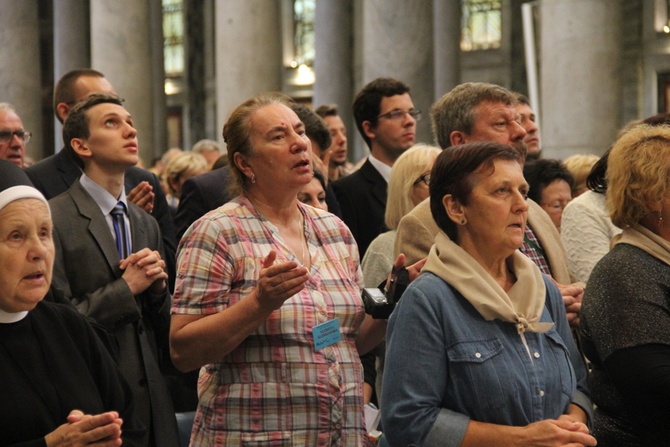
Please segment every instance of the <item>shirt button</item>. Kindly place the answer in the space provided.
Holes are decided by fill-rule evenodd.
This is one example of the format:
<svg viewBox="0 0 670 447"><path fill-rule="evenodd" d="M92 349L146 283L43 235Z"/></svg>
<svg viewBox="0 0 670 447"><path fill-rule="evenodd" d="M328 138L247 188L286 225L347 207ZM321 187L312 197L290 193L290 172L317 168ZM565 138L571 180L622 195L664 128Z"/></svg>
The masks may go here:
<svg viewBox="0 0 670 447"><path fill-rule="evenodd" d="M541 391L539 393L540 397L544 397L545 393L543 390L539 390Z"/></svg>
<svg viewBox="0 0 670 447"><path fill-rule="evenodd" d="M533 355L535 358L539 358L540 356L541 355L537 352L536 351Z"/></svg>
<svg viewBox="0 0 670 447"><path fill-rule="evenodd" d="M475 352L475 356L476 358L480 358L482 357L481 353L477 352L476 354Z"/></svg>

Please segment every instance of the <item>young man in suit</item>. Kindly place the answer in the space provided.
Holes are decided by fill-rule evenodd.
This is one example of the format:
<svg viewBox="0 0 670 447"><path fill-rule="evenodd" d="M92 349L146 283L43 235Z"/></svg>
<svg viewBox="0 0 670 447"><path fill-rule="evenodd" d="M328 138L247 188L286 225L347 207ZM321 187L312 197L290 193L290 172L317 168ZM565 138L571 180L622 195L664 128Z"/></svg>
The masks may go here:
<svg viewBox="0 0 670 447"><path fill-rule="evenodd" d="M125 172L138 162L138 141L132 118L117 96L93 93L75 106L64 123L63 140L83 162L83 173L66 192L50 200L54 227L54 241L56 248L53 284L70 296L80 312L92 318L114 335L119 345L119 367L132 388L135 397L136 413L147 429L144 446L178 446L176 421L170 395L159 368L160 353L168 349L170 295L168 291L162 240L157 222L148 214L127 199L124 186Z"/></svg>
<svg viewBox="0 0 670 447"><path fill-rule="evenodd" d="M165 259L172 287L174 281L177 244L174 227L164 193L156 176L150 172L132 165L125 173L125 187L129 200L150 214L159 223L166 255ZM26 172L37 189L41 191L48 200L66 191L81 175L83 166L81 161L66 142L62 150L27 168ZM100 72L90 69L75 69L63 75L57 83L54 90L54 112L58 120L63 123L74 105L92 93L116 94L113 86Z"/></svg>
<svg viewBox="0 0 670 447"><path fill-rule="evenodd" d="M384 218L387 196L387 185L391 169L396 159L415 142L417 120L421 117L420 111L415 110L408 86L397 80L390 78L377 78L365 86L356 96L353 106L354 116L358 130L369 147L371 154L359 170L333 183L344 221L350 229L358 245L361 260L371 241L385 230Z"/></svg>

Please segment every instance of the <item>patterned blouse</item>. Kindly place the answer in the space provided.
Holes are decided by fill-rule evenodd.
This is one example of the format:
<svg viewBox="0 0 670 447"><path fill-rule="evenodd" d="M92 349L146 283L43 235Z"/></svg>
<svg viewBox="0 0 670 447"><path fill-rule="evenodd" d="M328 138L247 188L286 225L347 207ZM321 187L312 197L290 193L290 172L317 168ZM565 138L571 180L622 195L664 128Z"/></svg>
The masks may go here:
<svg viewBox="0 0 670 447"><path fill-rule="evenodd" d="M201 370L198 385L199 403L190 445L207 446L243 445L302 446L354 446L366 444L362 394L362 370L355 344L355 337L365 315L359 293L363 281L356 244L346 225L333 215L296 202L304 217L304 229L311 259L310 279L302 291L290 298L236 348L218 363L205 365ZM257 285L263 258L273 249L277 252L277 262L297 259L283 241L276 227L261 215L246 197L241 196L221 207L208 213L191 226L181 241L178 256L178 274L172 310L176 314L207 315L220 312L248 296ZM315 350L312 327L337 318L343 340L320 350Z"/></svg>

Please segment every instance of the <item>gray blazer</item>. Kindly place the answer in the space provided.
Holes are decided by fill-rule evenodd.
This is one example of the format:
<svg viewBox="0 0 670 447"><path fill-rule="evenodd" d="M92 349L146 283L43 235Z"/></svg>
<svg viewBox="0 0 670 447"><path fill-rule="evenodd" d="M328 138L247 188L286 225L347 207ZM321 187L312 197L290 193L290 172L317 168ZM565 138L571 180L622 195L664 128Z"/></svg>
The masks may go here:
<svg viewBox="0 0 670 447"><path fill-rule="evenodd" d="M76 180L69 190L49 201L54 225L54 241L56 248L53 285L70 297L81 313L90 317L114 335L119 345L119 367L131 386L135 395L136 413L144 425L152 428L158 446L178 446L176 422L170 395L159 368L160 355L166 355L168 346L170 295L157 299L145 293L134 296L122 277L115 242L105 218L95 201ZM155 219L131 203L128 209L133 251L146 247L164 252L160 231Z"/></svg>

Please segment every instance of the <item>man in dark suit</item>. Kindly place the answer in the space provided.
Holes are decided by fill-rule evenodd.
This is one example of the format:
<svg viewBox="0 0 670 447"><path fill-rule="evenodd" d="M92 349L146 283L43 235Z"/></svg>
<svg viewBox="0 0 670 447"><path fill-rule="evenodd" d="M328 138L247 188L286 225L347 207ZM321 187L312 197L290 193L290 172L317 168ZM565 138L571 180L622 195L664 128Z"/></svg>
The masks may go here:
<svg viewBox="0 0 670 447"><path fill-rule="evenodd" d="M177 229L178 240L182 237L184 233L193 222L198 219L211 210L218 208L232 199L228 191L228 186L230 182L230 175L227 165L209 172L192 177L186 180L182 186L180 200L175 219L175 226Z"/></svg>
<svg viewBox="0 0 670 447"><path fill-rule="evenodd" d="M396 159L415 142L416 124L421 115L414 107L408 86L397 80L390 78L378 78L366 85L356 96L353 106L354 116L358 130L370 149L369 157L359 170L333 183L334 188L342 213L343 219L350 229L358 245L361 260L370 243L375 237L385 230L384 219L387 194L387 185L391 169Z"/></svg>
<svg viewBox="0 0 670 447"><path fill-rule="evenodd" d="M137 416L147 428L144 446L178 446L177 426L170 395L159 368L160 353L168 350L169 313L171 298L168 290L162 240L157 222L148 214L125 198L124 172L138 162L137 134L130 115L116 96L93 93L73 108L64 124L64 141L83 162L84 172L66 192L50 200L54 227L54 241L56 248L53 284L70 296L80 312L88 316L107 329L119 343L119 367L133 390Z"/></svg>
<svg viewBox="0 0 670 447"><path fill-rule="evenodd" d="M152 215L159 224L165 250L165 260L171 288L174 284L176 260L175 258L176 242L174 227L164 193L156 176L148 171L134 166L126 171L124 187L128 193L128 199ZM81 161L66 143L61 151L25 169L33 184L48 200L64 192L81 176L83 166ZM93 92L115 94L114 88L101 72L89 69L76 69L67 73L58 81L54 90L54 111L58 120L63 123L73 105Z"/></svg>

